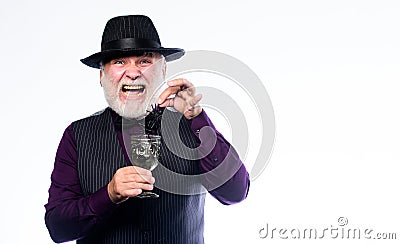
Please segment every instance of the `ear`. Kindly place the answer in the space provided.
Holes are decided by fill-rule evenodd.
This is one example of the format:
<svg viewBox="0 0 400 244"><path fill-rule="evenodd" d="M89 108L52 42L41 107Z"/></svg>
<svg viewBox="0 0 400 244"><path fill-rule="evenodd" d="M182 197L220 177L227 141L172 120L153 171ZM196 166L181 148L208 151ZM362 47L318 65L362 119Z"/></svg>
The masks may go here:
<svg viewBox="0 0 400 244"><path fill-rule="evenodd" d="M100 82L101 88L103 85L102 84L103 72L104 71L100 70Z"/></svg>
<svg viewBox="0 0 400 244"><path fill-rule="evenodd" d="M163 73L163 78L164 80L166 75L166 71L167 65L165 59L164 59L163 63L164 62L162 71Z"/></svg>

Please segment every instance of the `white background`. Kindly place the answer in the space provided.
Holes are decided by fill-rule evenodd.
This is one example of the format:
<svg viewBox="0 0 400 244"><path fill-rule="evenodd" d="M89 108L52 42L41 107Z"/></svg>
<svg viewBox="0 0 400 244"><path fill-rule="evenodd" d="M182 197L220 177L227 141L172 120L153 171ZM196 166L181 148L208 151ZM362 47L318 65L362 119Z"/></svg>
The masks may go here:
<svg viewBox="0 0 400 244"><path fill-rule="evenodd" d="M295 0L269 1L81 1L54 1L46 0L24 1L2 1L0 9L1 87L1 182L0 233L1 243L52 243L44 223L44 211L55 152L64 129L73 121L86 116L106 106L99 80L98 71L84 66L79 60L99 50L101 34L107 20L117 15L132 14L144 14L152 17L165 47L180 47L189 51L200 49L218 51L234 56L248 65L263 81L273 103L277 127L275 148L269 164L261 176L252 182L248 198L242 203L231 206L222 206L208 196L205 220L205 239L207 243L308 243L308 240L280 240L277 235L260 240L258 232L268 224L270 228L313 228L322 229L337 226L337 219L342 216L349 219L348 227L364 229L369 228L382 232L399 232L399 147L400 37L400 2L380 0L299 1ZM345 240L325 238L314 243L349 243ZM396 241L382 240L379 243L393 243ZM367 243L378 243L369 239Z"/></svg>

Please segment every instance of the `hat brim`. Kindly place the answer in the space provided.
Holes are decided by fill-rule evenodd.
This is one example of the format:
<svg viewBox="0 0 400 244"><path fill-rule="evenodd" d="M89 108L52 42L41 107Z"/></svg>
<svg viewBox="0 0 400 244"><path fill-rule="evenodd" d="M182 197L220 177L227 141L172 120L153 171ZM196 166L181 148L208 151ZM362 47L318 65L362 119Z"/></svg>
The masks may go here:
<svg viewBox="0 0 400 244"><path fill-rule="evenodd" d="M112 59L121 57L126 56L135 55L144 52L154 52L159 53L164 56L167 62L175 60L181 58L185 53L184 49L176 48L136 48L134 49L112 50L105 51L96 53L85 58L80 60L84 64L90 67L100 69L100 64L103 60L103 62L108 61Z"/></svg>

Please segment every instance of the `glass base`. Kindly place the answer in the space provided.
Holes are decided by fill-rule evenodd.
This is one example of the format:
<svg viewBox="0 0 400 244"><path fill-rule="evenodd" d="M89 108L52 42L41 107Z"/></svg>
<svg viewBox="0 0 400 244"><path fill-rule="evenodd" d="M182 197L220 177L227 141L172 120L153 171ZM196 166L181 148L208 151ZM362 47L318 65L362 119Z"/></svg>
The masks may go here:
<svg viewBox="0 0 400 244"><path fill-rule="evenodd" d="M139 198L158 198L159 196L158 194L151 192L147 191L143 191L142 193L134 197Z"/></svg>

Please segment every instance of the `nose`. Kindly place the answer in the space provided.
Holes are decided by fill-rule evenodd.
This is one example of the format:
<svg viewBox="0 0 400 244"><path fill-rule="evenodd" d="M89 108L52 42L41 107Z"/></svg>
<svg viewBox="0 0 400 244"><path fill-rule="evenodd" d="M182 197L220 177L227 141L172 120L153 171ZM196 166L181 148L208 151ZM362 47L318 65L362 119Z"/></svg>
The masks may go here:
<svg viewBox="0 0 400 244"><path fill-rule="evenodd" d="M132 64L128 66L125 73L126 77L128 77L130 79L135 80L139 78L142 74L140 68L139 68L134 64Z"/></svg>

